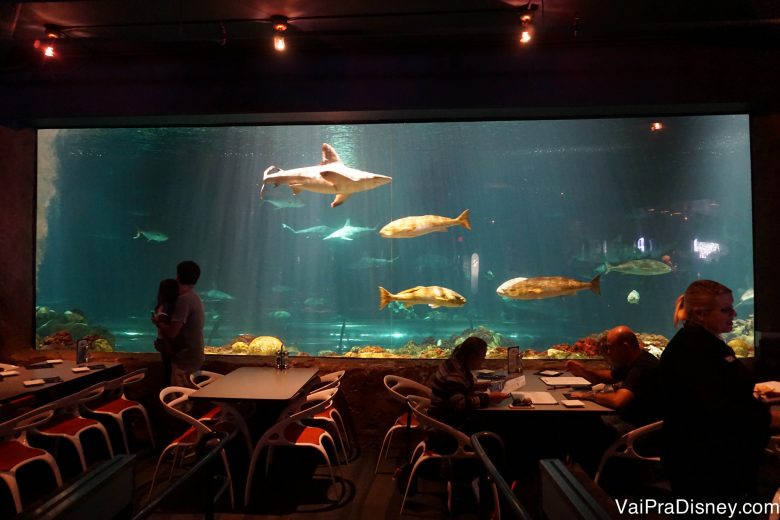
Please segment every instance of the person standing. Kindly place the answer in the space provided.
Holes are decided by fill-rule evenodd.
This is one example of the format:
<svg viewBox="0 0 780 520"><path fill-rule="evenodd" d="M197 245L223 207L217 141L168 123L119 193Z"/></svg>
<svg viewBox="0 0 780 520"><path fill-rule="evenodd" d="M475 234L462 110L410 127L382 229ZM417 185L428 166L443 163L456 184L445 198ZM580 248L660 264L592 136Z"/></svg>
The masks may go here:
<svg viewBox="0 0 780 520"><path fill-rule="evenodd" d="M665 349L660 359L661 411L664 422L662 433L662 462L674 492L678 497L690 500L743 503L754 493L761 456L770 436L770 413L768 407L753 397L754 384L745 366L737 359L733 350L719 336L730 331L735 314L731 289L717 282L708 280L699 280L690 284L683 295L677 299L673 324L684 323Z"/></svg>
<svg viewBox="0 0 780 520"><path fill-rule="evenodd" d="M193 261L182 261L177 266L177 279L179 286L179 293L169 323L153 318L155 324L164 338L170 339L172 345L171 364L171 386L192 387L188 377L191 373L200 369L205 358L203 331L205 316L203 303L195 290L195 286L200 276L200 267Z"/></svg>
<svg viewBox="0 0 780 520"><path fill-rule="evenodd" d="M157 303L152 316L159 322L169 324L172 316L179 293L179 285L176 279L172 279L168 278L161 281L158 288ZM155 349L160 353L163 366L163 371L164 375L163 380L167 386L171 378L171 358L173 350L171 340L165 337L158 328L157 336L154 343Z"/></svg>

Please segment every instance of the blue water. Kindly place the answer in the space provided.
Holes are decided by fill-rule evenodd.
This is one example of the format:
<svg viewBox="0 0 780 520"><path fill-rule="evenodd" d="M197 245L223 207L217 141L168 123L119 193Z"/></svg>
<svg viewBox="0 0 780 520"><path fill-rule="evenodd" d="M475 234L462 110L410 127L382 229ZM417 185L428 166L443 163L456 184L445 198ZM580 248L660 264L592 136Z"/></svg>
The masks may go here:
<svg viewBox="0 0 780 520"><path fill-rule="evenodd" d="M445 338L482 324L526 348L544 349L624 323L639 331L671 336L673 300L696 278L713 278L733 288L736 298L753 287L752 230L748 117L741 115L664 118L662 131L651 131L652 118L193 128L72 129L39 131L37 304L57 311L79 309L91 325L107 328L116 338L117 351L150 351L154 328L148 318L160 279L174 277L177 262L192 258L203 268L197 291L221 291L233 299L206 299L207 320L204 334L209 345L224 345L240 334L274 335L306 352L345 351L355 346L376 345L392 348L428 337ZM258 197L263 171L272 164L286 170L320 163L322 142L331 144L347 166L393 177L393 183L354 195L338 208L329 207L334 196L305 192L293 198L288 187L268 188L265 197L299 206L278 209ZM534 301L503 300L494 290L503 282L514 277L563 276L588 282L604 262L616 263L639 258L666 257L676 270L656 277L610 273L602 278L602 295L583 290L575 296ZM292 234L283 224L297 230L317 226L378 228L404 216L432 214L455 218L469 208L473 230L460 227L412 239L385 239L372 230L355 236L353 241L325 240L318 234ZM469 301L461 308L378 309L378 285L394 293L419 285L438 285L457 291ZM138 230L163 232L165 241L133 239ZM704 259L693 242L717 244L719 250ZM626 301L632 289L641 294L638 305Z"/></svg>

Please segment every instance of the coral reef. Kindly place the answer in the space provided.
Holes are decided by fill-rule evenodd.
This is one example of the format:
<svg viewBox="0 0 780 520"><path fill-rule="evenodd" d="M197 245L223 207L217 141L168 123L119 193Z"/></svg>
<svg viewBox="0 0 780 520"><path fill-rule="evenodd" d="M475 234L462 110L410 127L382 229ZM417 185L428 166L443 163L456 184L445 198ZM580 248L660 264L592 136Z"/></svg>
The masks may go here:
<svg viewBox="0 0 780 520"><path fill-rule="evenodd" d="M93 349L103 352L112 352L116 343L115 337L106 328L89 324L83 312L76 309L65 311L61 313L47 307L39 306L36 310L36 340L38 349L59 348L74 348L77 341L83 339L90 340Z"/></svg>

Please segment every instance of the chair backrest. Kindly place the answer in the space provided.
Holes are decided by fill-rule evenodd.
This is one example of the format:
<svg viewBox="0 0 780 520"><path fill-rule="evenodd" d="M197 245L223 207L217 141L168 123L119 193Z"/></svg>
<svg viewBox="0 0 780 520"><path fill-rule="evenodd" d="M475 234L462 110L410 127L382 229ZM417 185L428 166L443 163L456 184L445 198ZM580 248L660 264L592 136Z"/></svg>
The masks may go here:
<svg viewBox="0 0 780 520"><path fill-rule="evenodd" d="M222 377L223 377L223 374L217 373L212 371L202 370L198 370L191 373L189 377L191 383L198 388L202 388L212 383Z"/></svg>
<svg viewBox="0 0 780 520"><path fill-rule="evenodd" d="M660 457L656 455L643 455L637 451L635 445L638 440L662 429L663 425L663 421L658 421L635 429L628 432L622 436L611 445L607 449L601 459L598 469L594 478L594 482L598 483L607 461L612 458L624 458L656 462L660 462Z"/></svg>
<svg viewBox="0 0 780 520"><path fill-rule="evenodd" d="M102 396L106 390L107 382L101 382L56 400L50 403L56 414L65 413L74 414L78 414L79 409L79 405L96 399Z"/></svg>
<svg viewBox="0 0 780 520"><path fill-rule="evenodd" d="M49 421L53 416L56 408L50 403L27 412L2 423L0 423L0 440L5 440L12 439L21 435L28 430Z"/></svg>
<svg viewBox="0 0 780 520"><path fill-rule="evenodd" d="M211 429L200 421L179 408L183 406L188 400L190 394L196 391L196 389L174 386L169 386L160 391L159 398L166 412L192 426L201 434L210 433Z"/></svg>
<svg viewBox="0 0 780 520"><path fill-rule="evenodd" d="M314 392L319 391L330 388L336 385L338 385L341 380L345 374L345 370L340 370L319 376L317 382L313 386L310 392Z"/></svg>
<svg viewBox="0 0 780 520"><path fill-rule="evenodd" d="M458 444L458 448L454 455L460 455L473 452L469 437L462 432L447 424L430 417L426 412L431 403L430 399L424 397L413 395L409 395L406 399L411 412L416 419L426 428L443 432L452 437Z"/></svg>
<svg viewBox="0 0 780 520"><path fill-rule="evenodd" d="M122 390L123 392L125 386L136 383L144 379L147 372L147 368L142 368L123 375L104 383L106 391Z"/></svg>
<svg viewBox="0 0 780 520"><path fill-rule="evenodd" d="M282 418L283 421L288 422L299 421L310 417L322 411L331 405L335 396L338 391L338 386L331 388L322 390L308 394L301 401L301 406L296 409L291 409L287 418Z"/></svg>
<svg viewBox="0 0 780 520"><path fill-rule="evenodd" d="M397 375L389 374L384 377L384 384L394 398L402 402L406 402L407 395L415 395L430 399L432 396L432 392L431 388L417 382Z"/></svg>

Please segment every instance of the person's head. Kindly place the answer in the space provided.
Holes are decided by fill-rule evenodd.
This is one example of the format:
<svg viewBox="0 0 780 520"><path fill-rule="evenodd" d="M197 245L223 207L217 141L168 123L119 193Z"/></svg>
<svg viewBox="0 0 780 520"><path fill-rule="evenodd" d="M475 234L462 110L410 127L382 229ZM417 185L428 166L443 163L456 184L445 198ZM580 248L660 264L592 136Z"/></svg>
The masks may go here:
<svg viewBox="0 0 780 520"><path fill-rule="evenodd" d="M633 331L628 327L624 325L620 325L608 331L605 339L606 355L614 367L625 366L635 359L641 352L641 346L637 337Z"/></svg>
<svg viewBox="0 0 780 520"><path fill-rule="evenodd" d="M733 321L737 314L733 307L733 298L731 290L727 287L717 282L710 280L697 280L689 285L684 294L677 298L674 319L675 328L680 321L699 325L716 335L731 331L733 326Z"/></svg>
<svg viewBox="0 0 780 520"><path fill-rule="evenodd" d="M454 349L451 355L460 362L460 364L469 370L477 370L481 367L487 352L487 344L483 339L473 336L466 339Z"/></svg>
<svg viewBox="0 0 780 520"><path fill-rule="evenodd" d="M188 260L180 262L177 266L177 280L183 285L195 285L199 279L200 273L200 267L193 261Z"/></svg>
<svg viewBox="0 0 780 520"><path fill-rule="evenodd" d="M175 279L164 279L159 284L157 300L157 305L170 304L174 303L178 297L179 293L179 282Z"/></svg>

